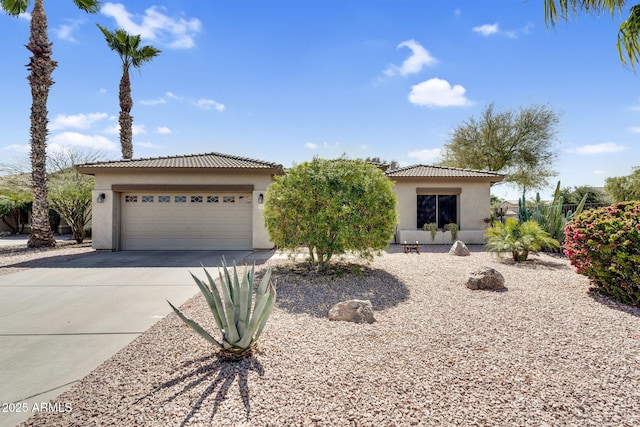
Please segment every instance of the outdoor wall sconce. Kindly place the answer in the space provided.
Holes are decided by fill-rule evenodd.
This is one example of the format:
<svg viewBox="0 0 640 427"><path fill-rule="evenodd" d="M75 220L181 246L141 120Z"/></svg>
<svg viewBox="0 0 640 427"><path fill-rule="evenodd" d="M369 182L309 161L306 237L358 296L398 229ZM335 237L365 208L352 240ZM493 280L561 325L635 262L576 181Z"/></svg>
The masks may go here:
<svg viewBox="0 0 640 427"><path fill-rule="evenodd" d="M103 203L106 197L105 193L100 193L97 198L97 203Z"/></svg>
<svg viewBox="0 0 640 427"><path fill-rule="evenodd" d="M258 204L263 204L264 200L264 196L261 192L258 197Z"/></svg>

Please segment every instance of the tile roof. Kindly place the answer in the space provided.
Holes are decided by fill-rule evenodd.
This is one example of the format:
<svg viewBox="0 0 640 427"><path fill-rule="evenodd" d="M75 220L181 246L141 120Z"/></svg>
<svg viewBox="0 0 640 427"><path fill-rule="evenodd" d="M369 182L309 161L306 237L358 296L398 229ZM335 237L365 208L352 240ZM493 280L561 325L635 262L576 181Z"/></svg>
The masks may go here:
<svg viewBox="0 0 640 427"><path fill-rule="evenodd" d="M107 168L105 169L120 168L218 168L227 169L231 168L236 169L282 169L282 165L274 163L253 159L212 152L203 154L183 155L133 159L127 160L105 161L94 162L78 165L79 168Z"/></svg>
<svg viewBox="0 0 640 427"><path fill-rule="evenodd" d="M505 175L493 172L476 170L437 166L425 165L418 164L387 171L386 174L391 178L402 177L425 178L487 178L491 179L493 178L497 181L501 181Z"/></svg>

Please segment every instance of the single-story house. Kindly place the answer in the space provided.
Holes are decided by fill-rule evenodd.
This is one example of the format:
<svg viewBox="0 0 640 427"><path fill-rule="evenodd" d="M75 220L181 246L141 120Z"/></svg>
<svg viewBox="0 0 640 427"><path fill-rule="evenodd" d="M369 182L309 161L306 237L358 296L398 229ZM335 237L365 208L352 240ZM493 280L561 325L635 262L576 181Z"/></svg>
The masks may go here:
<svg viewBox="0 0 640 427"><path fill-rule="evenodd" d="M92 210L92 240L94 248L100 250L145 250L180 249L235 250L266 249L273 247L263 220L264 196L275 175L286 173L280 164L218 153L203 154L87 163L78 166L79 173L95 175ZM400 220L394 240L430 243L430 234L420 229L425 221L443 224L453 221L460 225L459 238L468 243L482 243L485 225L483 218L489 215L490 185L503 179L502 175L488 172L430 166L417 165L385 172L395 182Z"/></svg>

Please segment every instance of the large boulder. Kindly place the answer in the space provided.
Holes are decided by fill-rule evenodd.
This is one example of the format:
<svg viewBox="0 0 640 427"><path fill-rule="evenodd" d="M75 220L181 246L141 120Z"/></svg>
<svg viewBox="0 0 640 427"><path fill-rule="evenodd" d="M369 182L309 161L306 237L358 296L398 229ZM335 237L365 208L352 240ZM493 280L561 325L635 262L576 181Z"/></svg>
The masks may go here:
<svg viewBox="0 0 640 427"><path fill-rule="evenodd" d="M502 274L493 268L487 267L481 267L471 272L465 283L466 287L473 290L483 290L504 291L508 289L504 285L505 280Z"/></svg>
<svg viewBox="0 0 640 427"><path fill-rule="evenodd" d="M375 322L373 314L373 308L371 302L368 300L354 300L356 299L338 303L331 308L329 312L329 319L337 321L347 321L357 323L371 323Z"/></svg>
<svg viewBox="0 0 640 427"><path fill-rule="evenodd" d="M465 243L459 240L456 240L450 249L449 253L450 255L461 256L469 256L470 252Z"/></svg>

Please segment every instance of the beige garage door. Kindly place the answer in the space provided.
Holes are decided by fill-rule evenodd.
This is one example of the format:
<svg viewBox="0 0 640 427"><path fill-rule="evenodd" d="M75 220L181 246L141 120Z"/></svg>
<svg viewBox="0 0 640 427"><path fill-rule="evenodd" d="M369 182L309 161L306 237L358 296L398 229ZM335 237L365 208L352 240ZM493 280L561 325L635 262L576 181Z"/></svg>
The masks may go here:
<svg viewBox="0 0 640 427"><path fill-rule="evenodd" d="M251 193L186 193L132 192L121 194L121 250L243 250L252 249L252 200Z"/></svg>

